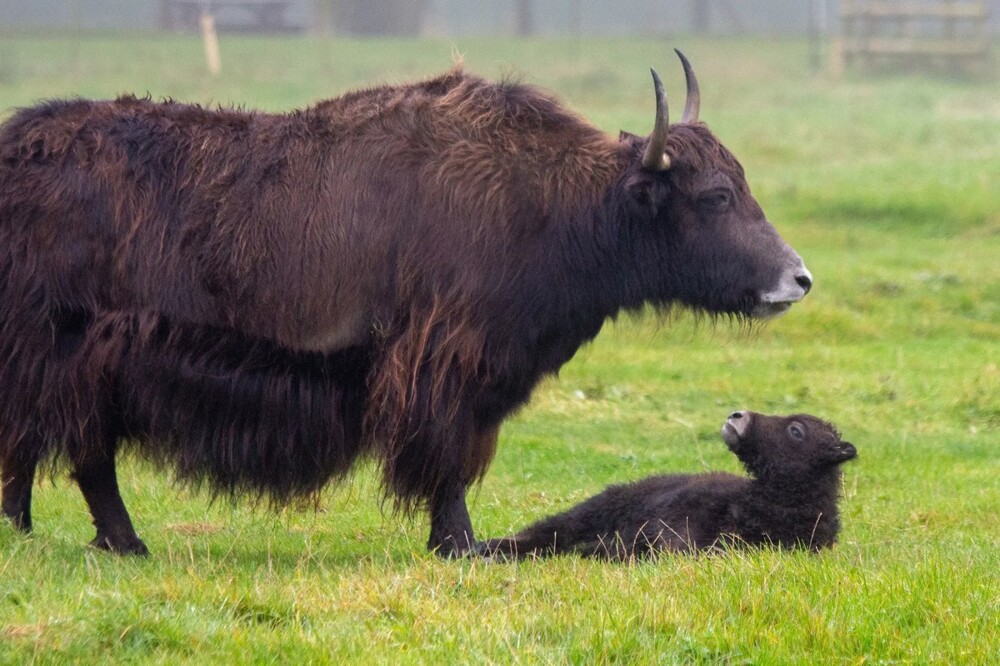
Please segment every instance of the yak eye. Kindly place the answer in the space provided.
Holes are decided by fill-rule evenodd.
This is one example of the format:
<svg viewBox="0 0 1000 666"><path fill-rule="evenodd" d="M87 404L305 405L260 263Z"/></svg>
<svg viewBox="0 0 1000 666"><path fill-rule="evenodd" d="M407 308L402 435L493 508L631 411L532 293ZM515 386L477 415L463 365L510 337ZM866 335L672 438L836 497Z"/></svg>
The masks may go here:
<svg viewBox="0 0 1000 666"><path fill-rule="evenodd" d="M723 210L729 206L731 200L731 196L729 191L725 189L714 189L702 195L698 198L698 205L705 210L712 212L718 212Z"/></svg>
<svg viewBox="0 0 1000 666"><path fill-rule="evenodd" d="M800 441L805 439L805 429L799 422L794 422L788 426L788 432L791 437L795 440Z"/></svg>

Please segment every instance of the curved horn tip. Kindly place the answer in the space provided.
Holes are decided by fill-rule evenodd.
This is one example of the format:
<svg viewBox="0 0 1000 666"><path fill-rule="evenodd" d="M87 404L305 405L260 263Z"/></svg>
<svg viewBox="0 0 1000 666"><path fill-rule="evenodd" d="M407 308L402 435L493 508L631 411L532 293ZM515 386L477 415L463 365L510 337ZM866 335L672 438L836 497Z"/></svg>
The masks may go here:
<svg viewBox="0 0 1000 666"><path fill-rule="evenodd" d="M685 75L687 90L685 105L681 120L682 123L698 122L700 111L700 92L698 82L692 67L689 61L680 50L675 48L675 52L681 61Z"/></svg>
<svg viewBox="0 0 1000 666"><path fill-rule="evenodd" d="M656 71L651 66L650 70L653 78L656 100L656 113L653 131L650 135L648 144L642 160L643 165L647 170L660 171L668 169L670 164L669 159L665 154L667 136L669 129L669 119L668 106L662 82Z"/></svg>
<svg viewBox="0 0 1000 666"><path fill-rule="evenodd" d="M663 85L661 80L658 74L654 68L650 66L650 72L652 76L654 83L654 88L657 93L663 92Z"/></svg>

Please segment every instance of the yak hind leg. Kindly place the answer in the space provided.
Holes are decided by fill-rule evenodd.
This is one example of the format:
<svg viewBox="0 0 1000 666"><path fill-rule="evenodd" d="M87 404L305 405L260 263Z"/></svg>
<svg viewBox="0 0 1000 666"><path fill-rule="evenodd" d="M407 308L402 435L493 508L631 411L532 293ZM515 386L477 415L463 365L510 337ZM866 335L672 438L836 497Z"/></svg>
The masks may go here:
<svg viewBox="0 0 1000 666"><path fill-rule="evenodd" d="M27 451L21 450L11 453L0 465L2 472L0 479L2 483L2 501L0 505L3 515L9 519L17 529L25 533L30 533L32 529L31 510L32 488L39 456L40 447L35 447Z"/></svg>
<svg viewBox="0 0 1000 666"><path fill-rule="evenodd" d="M90 451L74 457L74 475L91 513L97 532L96 537L89 543L93 547L121 555L148 555L148 549L136 533L119 491L115 463L115 439L109 437L103 450Z"/></svg>

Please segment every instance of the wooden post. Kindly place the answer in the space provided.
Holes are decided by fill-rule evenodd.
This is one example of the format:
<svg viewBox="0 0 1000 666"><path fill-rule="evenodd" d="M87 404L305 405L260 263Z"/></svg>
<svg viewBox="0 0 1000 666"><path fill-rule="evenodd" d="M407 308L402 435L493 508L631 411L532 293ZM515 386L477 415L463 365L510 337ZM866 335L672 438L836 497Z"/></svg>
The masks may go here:
<svg viewBox="0 0 1000 666"><path fill-rule="evenodd" d="M209 73L213 76L219 75L221 68L221 61L218 40L214 18L208 11L201 13L200 22L204 45L207 65Z"/></svg>

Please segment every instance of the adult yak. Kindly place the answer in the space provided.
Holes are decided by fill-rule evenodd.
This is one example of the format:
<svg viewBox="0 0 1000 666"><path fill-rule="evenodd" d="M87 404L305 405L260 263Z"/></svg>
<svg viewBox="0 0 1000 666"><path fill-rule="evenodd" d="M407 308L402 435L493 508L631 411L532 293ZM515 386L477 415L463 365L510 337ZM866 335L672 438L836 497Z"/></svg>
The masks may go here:
<svg viewBox="0 0 1000 666"><path fill-rule="evenodd" d="M466 552L475 541L464 495L492 461L501 420L526 401L540 377L555 372L619 310L679 304L707 312L761 318L782 312L805 295L812 281L800 258L777 234L750 193L740 165L698 118L699 96L695 75L682 55L689 93L681 122L670 127L663 88L654 72L658 110L652 135L611 138L534 88L509 82L492 83L457 70L425 82L359 91L281 116L123 97L114 101L59 100L19 111L0 128L0 452L3 514L29 531L31 488L39 461L68 461L98 528L93 545L119 553L146 553L118 494L115 451L130 443L157 462L171 464L182 481L207 482L217 493L266 495L277 501L317 490L365 455L381 462L386 488L401 509L430 511L430 548L447 555Z"/></svg>

